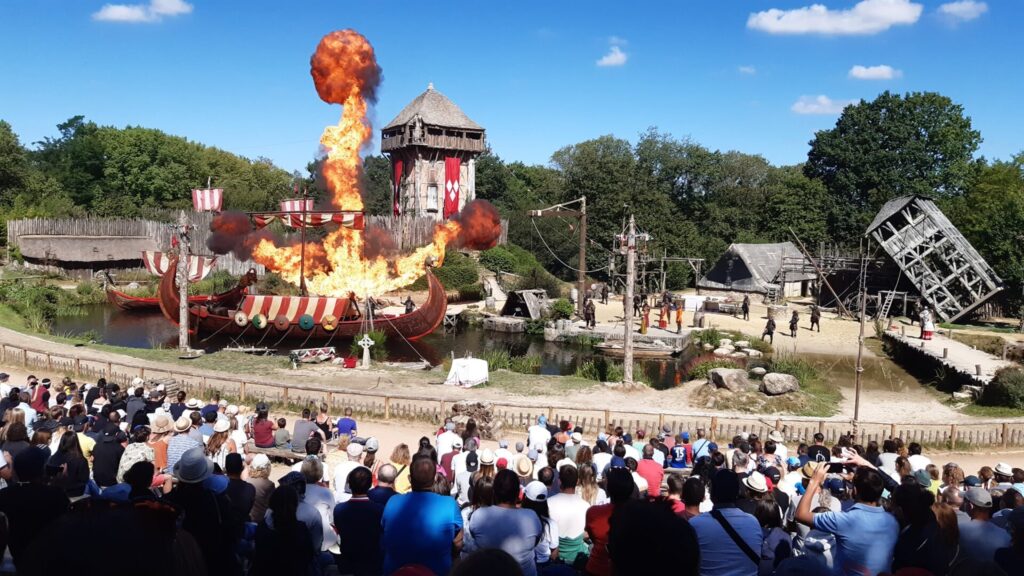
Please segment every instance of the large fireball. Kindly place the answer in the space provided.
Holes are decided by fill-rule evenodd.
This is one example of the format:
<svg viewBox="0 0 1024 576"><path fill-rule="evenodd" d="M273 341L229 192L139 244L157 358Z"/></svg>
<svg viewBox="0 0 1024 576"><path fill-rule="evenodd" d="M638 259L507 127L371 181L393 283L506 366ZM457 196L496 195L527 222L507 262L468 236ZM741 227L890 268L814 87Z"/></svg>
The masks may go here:
<svg viewBox="0 0 1024 576"><path fill-rule="evenodd" d="M484 200L468 203L462 214L437 225L432 243L392 258L366 241L377 235L342 227L332 230L320 241L307 242L305 262L306 286L310 293L325 296L347 296L350 291L362 296L382 294L408 285L425 274L427 261L442 264L447 244L451 243L475 249L486 249L495 244L501 229L496 209ZM330 197L330 209L360 211L364 206L359 187L362 164L360 152L372 134L372 127L367 117L368 104L374 101L381 74L372 47L365 37L351 29L329 33L322 39L311 59L311 72L318 95L326 102L341 105L344 109L339 123L325 128L319 140L327 154L321 169ZM214 219L211 228L222 245L233 245L232 249L252 258L297 286L300 282L301 246L294 242L283 242L264 232L236 238L237 219L225 214Z"/></svg>

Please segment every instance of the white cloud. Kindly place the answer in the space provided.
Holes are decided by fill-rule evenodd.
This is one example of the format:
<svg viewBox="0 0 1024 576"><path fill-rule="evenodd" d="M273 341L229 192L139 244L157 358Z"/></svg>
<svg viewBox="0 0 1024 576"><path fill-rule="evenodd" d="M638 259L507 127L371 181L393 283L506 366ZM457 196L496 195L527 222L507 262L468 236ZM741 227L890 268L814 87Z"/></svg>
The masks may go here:
<svg viewBox="0 0 1024 576"><path fill-rule="evenodd" d="M887 80L902 77L903 72L888 65L865 66L861 65L855 65L850 70L848 74L850 78L861 80Z"/></svg>
<svg viewBox="0 0 1024 576"><path fill-rule="evenodd" d="M618 45L612 45L609 50L609 52L599 59L596 63L598 67L616 67L623 66L627 62L628 56Z"/></svg>
<svg viewBox="0 0 1024 576"><path fill-rule="evenodd" d="M608 41L610 45L624 46L628 44L628 40L621 37L615 36L610 36Z"/></svg>
<svg viewBox="0 0 1024 576"><path fill-rule="evenodd" d="M92 14L93 20L126 23L145 23L158 22L164 17L171 17L189 13L193 10L193 6L183 0L150 0L149 4L106 4L98 11Z"/></svg>
<svg viewBox="0 0 1024 576"><path fill-rule="evenodd" d="M750 14L747 24L748 28L774 34L868 35L883 32L896 25L910 25L916 23L922 13L923 5L906 0L861 0L849 9L831 9L821 4L789 10L774 9Z"/></svg>
<svg viewBox="0 0 1024 576"><path fill-rule="evenodd" d="M757 71L756 67L752 66L738 66L738 72L742 74L749 75L756 75Z"/></svg>
<svg viewBox="0 0 1024 576"><path fill-rule="evenodd" d="M827 96L823 95L816 96L802 96L792 105L791 111L797 114L804 115L836 115L841 113L846 106L855 103L857 100L833 100Z"/></svg>
<svg viewBox="0 0 1024 576"><path fill-rule="evenodd" d="M939 13L955 21L962 21L964 22L976 19L989 10L987 3L973 0L960 0L943 4L938 9Z"/></svg>

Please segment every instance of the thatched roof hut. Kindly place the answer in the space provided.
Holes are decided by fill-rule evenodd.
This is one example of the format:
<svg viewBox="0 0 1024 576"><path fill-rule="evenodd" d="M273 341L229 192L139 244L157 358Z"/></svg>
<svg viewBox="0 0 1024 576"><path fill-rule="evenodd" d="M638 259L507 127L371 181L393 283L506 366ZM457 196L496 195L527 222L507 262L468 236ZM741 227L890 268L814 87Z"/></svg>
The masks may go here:
<svg viewBox="0 0 1024 576"><path fill-rule="evenodd" d="M27 259L45 263L76 265L67 267L88 267L93 264L99 264L99 268L107 268L121 262L137 263L141 261L141 251L146 250L160 250L157 241L150 236L75 236L23 235L18 238L18 243L22 256Z"/></svg>
<svg viewBox="0 0 1024 576"><path fill-rule="evenodd" d="M786 260L797 261L805 261L807 269L812 265L792 242L781 243L747 244L732 244L698 283L700 288L767 294L771 290L783 290L785 296L798 295L806 290L802 283L814 280L816 276L812 273L788 271L782 274Z"/></svg>

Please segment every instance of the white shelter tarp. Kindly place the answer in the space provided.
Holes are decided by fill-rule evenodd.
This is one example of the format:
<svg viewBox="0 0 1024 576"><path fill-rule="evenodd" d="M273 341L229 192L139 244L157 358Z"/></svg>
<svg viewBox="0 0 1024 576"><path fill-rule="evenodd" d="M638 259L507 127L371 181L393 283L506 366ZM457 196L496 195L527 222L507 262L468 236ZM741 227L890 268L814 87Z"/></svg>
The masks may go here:
<svg viewBox="0 0 1024 576"><path fill-rule="evenodd" d="M444 384L469 388L487 382L489 377L489 370L486 360L473 358L461 358L453 360L451 368L446 380Z"/></svg>

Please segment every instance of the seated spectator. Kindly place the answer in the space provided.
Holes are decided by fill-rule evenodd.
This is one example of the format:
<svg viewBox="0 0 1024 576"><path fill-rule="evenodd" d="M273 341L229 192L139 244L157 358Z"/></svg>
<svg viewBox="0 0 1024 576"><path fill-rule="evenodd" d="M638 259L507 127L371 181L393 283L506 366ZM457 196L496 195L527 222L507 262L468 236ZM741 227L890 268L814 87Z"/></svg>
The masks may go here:
<svg viewBox="0 0 1024 576"><path fill-rule="evenodd" d="M118 484L117 476L118 466L125 449L123 444L127 439L124 433L115 427L113 428L108 427L104 431L93 451L93 478L100 489Z"/></svg>
<svg viewBox="0 0 1024 576"><path fill-rule="evenodd" d="M958 519L960 548L962 556L965 560L979 563L994 562L997 549L1011 546L1011 536L1009 532L993 524L991 520L992 516L992 497L988 490L978 487L972 487L967 490L964 497L967 508L968 519Z"/></svg>
<svg viewBox="0 0 1024 576"><path fill-rule="evenodd" d="M321 551L326 552L337 543L337 535L331 526L333 521L333 511L335 506L334 495L326 486L321 485L321 481L324 476L324 467L319 457L314 454L310 454L300 463L300 471L307 485L300 500L316 509L320 516L322 525L322 536Z"/></svg>
<svg viewBox="0 0 1024 576"><path fill-rule="evenodd" d="M451 571L450 576L476 576L480 575L495 576L522 576L522 572L516 559L503 550L495 548L479 549L465 558ZM401 576L420 576L421 572L414 573L410 571L408 575L402 573Z"/></svg>
<svg viewBox="0 0 1024 576"><path fill-rule="evenodd" d="M52 485L62 489L68 498L76 498L83 495L90 480L89 464L83 455L79 443L79 436L74 433L65 433L61 438L57 452L49 459L46 465L46 473Z"/></svg>
<svg viewBox="0 0 1024 576"><path fill-rule="evenodd" d="M13 460L14 471L20 483L11 485L0 491L0 512L6 516L7 526L7 541L15 566L20 567L23 563L23 555L34 539L45 534L46 527L68 511L70 502L62 489L47 485L45 481L44 470L46 463L46 453L36 448L29 448L20 452Z"/></svg>
<svg viewBox="0 0 1024 576"><path fill-rule="evenodd" d="M558 494L548 498L547 502L550 515L559 528L559 556L565 562L572 565L575 561L578 554L586 555L587 548L584 542L584 533L587 509L591 506L577 493L578 469L574 466L563 466L558 473L560 489Z"/></svg>
<svg viewBox="0 0 1024 576"><path fill-rule="evenodd" d="M606 475L608 495L611 503L592 507L586 511L585 528L586 534L593 544L590 555L586 562L585 567L587 573L597 576L610 576L613 572L612 562L609 552L609 544L612 518L618 508L627 503L636 494L636 488L633 475L623 468L612 467ZM625 572L626 568L622 566L621 571Z"/></svg>
<svg viewBox="0 0 1024 576"><path fill-rule="evenodd" d="M167 454L167 468L162 472L172 473L174 468L183 454L190 449L201 446L202 444L194 440L188 435L191 428L191 422L187 416L182 416L174 423L174 436L168 441Z"/></svg>
<svg viewBox="0 0 1024 576"><path fill-rule="evenodd" d="M803 524L833 535L837 541L836 571L845 574L867 569L872 575L890 571L899 531L899 522L882 508L879 503L885 484L881 474L864 460L856 469L853 480L855 504L845 512L812 513L811 508L827 472L828 464L818 463L808 484L806 493L800 500L795 513L796 520Z"/></svg>
<svg viewBox="0 0 1024 576"><path fill-rule="evenodd" d="M638 463L637 468L637 473L646 481L648 488L647 493L649 497L655 498L661 495L661 486L664 476L664 467L653 459L656 450L652 445L648 444L643 447L642 453L643 457Z"/></svg>
<svg viewBox="0 0 1024 576"><path fill-rule="evenodd" d="M249 520L256 523L262 522L268 508L270 497L275 488L274 482L269 479L271 464L269 458L263 454L255 454L249 466L248 483L254 487L253 502L250 513Z"/></svg>
<svg viewBox="0 0 1024 576"><path fill-rule="evenodd" d="M287 420L281 417L276 420L277 428L273 433L274 445L277 449L292 450L292 435L286 428L287 424Z"/></svg>
<svg viewBox="0 0 1024 576"><path fill-rule="evenodd" d="M557 523L550 516L547 501L547 487L538 481L532 481L525 486L523 493L522 508L534 511L542 525L542 535L536 547L536 560L538 571L542 572L558 559L558 548L559 540Z"/></svg>
<svg viewBox="0 0 1024 576"><path fill-rule="evenodd" d="M614 510L610 523L607 546L613 575L620 576L636 574L638 566L642 566L644 574L668 574L684 576L695 576L699 575L700 554L694 529L688 523L672 512L665 501L627 500Z"/></svg>
<svg viewBox="0 0 1024 576"><path fill-rule="evenodd" d="M249 521L256 496L256 486L241 479L244 471L244 459L240 454L232 453L226 456L224 472L228 479L228 484L225 493L228 497L237 516L244 522Z"/></svg>
<svg viewBox="0 0 1024 576"><path fill-rule="evenodd" d="M344 436L354 437L358 434L356 421L352 418L353 412L351 407L346 407L343 412L343 417L339 418L336 425L339 437Z"/></svg>
<svg viewBox="0 0 1024 576"><path fill-rule="evenodd" d="M347 501L337 504L333 512L333 525L338 535L341 554L338 558L338 568L340 573L358 576L372 576L381 574L383 559L381 547L381 521L383 516L384 506L371 500L368 496L372 483L371 471L364 467L357 467L348 474L347 482L352 495Z"/></svg>
<svg viewBox="0 0 1024 576"><path fill-rule="evenodd" d="M254 552L250 576L278 576L282 574L313 574L318 561L314 548L319 549L311 540L310 532L298 516L299 496L295 490L287 488L275 490L270 499L269 507L272 514L259 524L256 532Z"/></svg>

